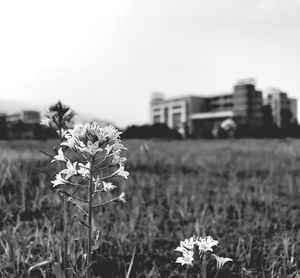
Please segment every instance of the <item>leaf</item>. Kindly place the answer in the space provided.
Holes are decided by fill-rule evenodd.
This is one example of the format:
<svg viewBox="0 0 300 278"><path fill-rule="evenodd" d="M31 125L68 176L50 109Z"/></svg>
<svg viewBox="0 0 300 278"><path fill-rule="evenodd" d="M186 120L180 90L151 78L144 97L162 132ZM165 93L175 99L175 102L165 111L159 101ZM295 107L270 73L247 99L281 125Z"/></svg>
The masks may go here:
<svg viewBox="0 0 300 278"><path fill-rule="evenodd" d="M37 263L29 268L28 270L28 274L30 274L31 271L36 268L40 268L40 267L48 264L51 263L51 260L44 260L44 261Z"/></svg>
<svg viewBox="0 0 300 278"><path fill-rule="evenodd" d="M129 278L133 263L135 255L136 250L136 246L134 246L134 248L130 264L128 270L126 274L126 277L124 278Z"/></svg>

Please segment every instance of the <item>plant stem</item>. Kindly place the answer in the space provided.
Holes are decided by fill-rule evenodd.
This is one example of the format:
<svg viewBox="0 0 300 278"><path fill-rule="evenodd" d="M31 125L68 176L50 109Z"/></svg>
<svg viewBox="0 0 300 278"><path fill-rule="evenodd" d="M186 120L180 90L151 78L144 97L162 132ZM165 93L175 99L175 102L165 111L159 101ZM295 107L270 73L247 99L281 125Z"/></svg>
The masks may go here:
<svg viewBox="0 0 300 278"><path fill-rule="evenodd" d="M68 278L68 270L67 272L68 266L68 215L69 205L66 199L66 196L63 196L63 224L64 242L63 246L64 252L63 260L64 272L64 277L67 278ZM63 121L61 117L59 117L59 121L58 125L59 131L59 138L61 144L63 142L62 129L62 121Z"/></svg>
<svg viewBox="0 0 300 278"><path fill-rule="evenodd" d="M68 276L67 270L68 266L68 203L66 199L66 196L63 196L63 207L64 231L64 254L63 258L64 272L64 277L67 278Z"/></svg>
<svg viewBox="0 0 300 278"><path fill-rule="evenodd" d="M88 233L87 260L87 268L88 266L87 274L87 278L91 278L90 264L92 260L91 248L92 242L92 214L93 206L92 208L93 196L93 190L94 192L93 183L93 178L92 174L93 170L93 163L94 161L92 159L90 166L90 174L89 172L90 178L89 182L88 199L88 203L89 201L88 208Z"/></svg>

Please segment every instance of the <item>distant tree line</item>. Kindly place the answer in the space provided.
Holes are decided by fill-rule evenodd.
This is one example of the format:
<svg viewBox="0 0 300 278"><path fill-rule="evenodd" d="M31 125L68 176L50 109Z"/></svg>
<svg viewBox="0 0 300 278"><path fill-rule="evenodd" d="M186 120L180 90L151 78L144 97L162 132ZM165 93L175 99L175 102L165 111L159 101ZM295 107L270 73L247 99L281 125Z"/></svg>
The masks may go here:
<svg viewBox="0 0 300 278"><path fill-rule="evenodd" d="M300 138L300 127L297 120L293 119L293 115L289 109L282 109L280 114L281 118L281 127L277 126L273 119L271 107L269 106L263 106L263 127L259 129L253 130L248 130L245 126L241 125L237 126L236 132L235 133L235 137L242 138L242 137L265 138L283 138L285 137Z"/></svg>
<svg viewBox="0 0 300 278"><path fill-rule="evenodd" d="M57 138L57 135L55 130L49 127L40 124L34 123L36 124L28 124L21 121L19 121L13 124L8 126L5 121L3 121L1 117L0 120L0 140L10 140L29 139L44 140L48 139Z"/></svg>
<svg viewBox="0 0 300 278"><path fill-rule="evenodd" d="M122 135L123 138L133 138L148 139L152 138L169 139L182 139L182 135L175 130L174 129L170 129L166 124L160 123L155 123L157 124L149 125L143 125L139 126L135 125L130 126L125 129Z"/></svg>
<svg viewBox="0 0 300 278"><path fill-rule="evenodd" d="M293 120L293 114L287 109L281 111L281 127L278 127L274 122L272 115L272 109L268 106L263 107L263 127L255 130L249 130L246 126L238 125L234 133L234 137L239 138L247 137L258 138L280 138L289 137L300 138L300 127L296 119ZM23 139L29 139L44 140L53 138L57 138L57 134L53 128L39 124L27 124L21 121L20 121L8 126L5 120L5 117L0 117L0 140ZM183 138L181 134L175 130L170 128L166 124L160 123L149 125L148 124L142 125L132 125L123 130L122 138L133 138L148 139L152 138L169 139L181 139ZM213 138L211 130L203 130L200 137L208 138ZM220 132L220 138L225 138L229 136L225 132ZM190 138L199 137L199 135L192 134L185 137Z"/></svg>

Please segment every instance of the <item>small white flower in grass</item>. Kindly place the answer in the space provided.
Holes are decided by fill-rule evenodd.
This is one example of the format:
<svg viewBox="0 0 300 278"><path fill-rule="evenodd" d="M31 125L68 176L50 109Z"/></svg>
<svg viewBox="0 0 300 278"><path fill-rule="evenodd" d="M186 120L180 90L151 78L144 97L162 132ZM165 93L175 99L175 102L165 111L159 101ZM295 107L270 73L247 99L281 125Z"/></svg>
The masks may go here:
<svg viewBox="0 0 300 278"><path fill-rule="evenodd" d="M194 249L195 239L196 238L192 237L189 239L185 239L182 243L183 246L188 249L192 250Z"/></svg>
<svg viewBox="0 0 300 278"><path fill-rule="evenodd" d="M125 193L123 191L118 198L118 201L125 203L126 201L125 197Z"/></svg>
<svg viewBox="0 0 300 278"><path fill-rule="evenodd" d="M53 187L57 187L55 186L66 184L67 182L61 175L61 173L57 173L59 174L56 174L55 178L57 178L53 181L50 182L53 184Z"/></svg>
<svg viewBox="0 0 300 278"><path fill-rule="evenodd" d="M182 257L178 257L176 260L176 263L180 263L181 265L185 265L185 264L189 266L192 266L193 264L193 259L194 261L193 255L194 255L193 251L186 250L182 253Z"/></svg>
<svg viewBox="0 0 300 278"><path fill-rule="evenodd" d="M67 169L65 169L60 172L61 174L65 174L66 176L65 175L65 180L67 180L71 177L77 174L77 162L71 163L73 162L67 161Z"/></svg>
<svg viewBox="0 0 300 278"><path fill-rule="evenodd" d="M175 249L175 251L184 252L188 250L193 250L194 248L195 240L192 236L190 239L185 239L184 241L180 241L180 246Z"/></svg>
<svg viewBox="0 0 300 278"><path fill-rule="evenodd" d="M113 185L112 182L107 182L107 183L104 181L102 181L103 188L101 189L105 192L107 192L112 190L116 188L118 186ZM125 197L125 194L124 195Z"/></svg>
<svg viewBox="0 0 300 278"><path fill-rule="evenodd" d="M222 268L226 262L232 261L232 259L230 258L220 257L214 254L211 255L214 256L217 262L217 269L220 269L218 270L222 269Z"/></svg>
<svg viewBox="0 0 300 278"><path fill-rule="evenodd" d="M211 252L213 251L212 247L217 245L218 243L218 241L213 239L211 236L207 236L203 238L199 237L195 242L199 248L199 252L204 252L211 251Z"/></svg>
<svg viewBox="0 0 300 278"><path fill-rule="evenodd" d="M60 161L67 162L67 161L63 153L62 148L59 148L58 153L51 162Z"/></svg>

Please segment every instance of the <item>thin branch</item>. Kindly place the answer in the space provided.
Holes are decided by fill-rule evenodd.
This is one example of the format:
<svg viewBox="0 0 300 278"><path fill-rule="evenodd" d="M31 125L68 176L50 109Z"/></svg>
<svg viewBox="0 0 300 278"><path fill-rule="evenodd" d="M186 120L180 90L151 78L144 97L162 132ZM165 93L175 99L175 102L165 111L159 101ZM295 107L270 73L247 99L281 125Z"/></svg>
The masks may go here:
<svg viewBox="0 0 300 278"><path fill-rule="evenodd" d="M71 202L71 203L84 213L86 215L88 215L88 213L76 203L73 199L69 198L67 198L67 201Z"/></svg>
<svg viewBox="0 0 300 278"><path fill-rule="evenodd" d="M106 154L105 156L101 156L100 158L104 158L103 159L99 161L94 164L94 167L98 167L97 166L102 163L106 160L108 156Z"/></svg>
<svg viewBox="0 0 300 278"><path fill-rule="evenodd" d="M98 168L97 167L94 171L93 169L93 172L99 172L97 171L101 170L111 167L111 165L106 165L106 166Z"/></svg>
<svg viewBox="0 0 300 278"><path fill-rule="evenodd" d="M72 195L71 194L67 192L62 190L58 190L57 192L60 193L62 193L66 195L67 196L79 201L86 203L88 203L88 201Z"/></svg>
<svg viewBox="0 0 300 278"><path fill-rule="evenodd" d="M84 226L87 226L85 227L89 228L89 226L86 222L85 224L85 221L81 219L76 216L74 216L75 221L77 221Z"/></svg>
<svg viewBox="0 0 300 278"><path fill-rule="evenodd" d="M115 176L114 173L108 176L103 177L99 177L100 180L103 180L114 177Z"/></svg>
<svg viewBox="0 0 300 278"><path fill-rule="evenodd" d="M93 192L93 196L97 193L104 192L104 190L102 189L100 190L96 190Z"/></svg>
<svg viewBox="0 0 300 278"><path fill-rule="evenodd" d="M40 152L53 159L55 157L51 155L44 151L40 150Z"/></svg>
<svg viewBox="0 0 300 278"><path fill-rule="evenodd" d="M95 205L91 208L94 208L101 207L102 206L115 202L119 200L119 197L117 197L109 201Z"/></svg>

